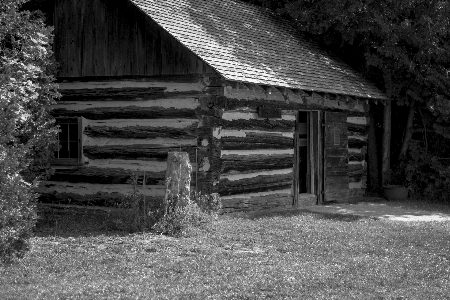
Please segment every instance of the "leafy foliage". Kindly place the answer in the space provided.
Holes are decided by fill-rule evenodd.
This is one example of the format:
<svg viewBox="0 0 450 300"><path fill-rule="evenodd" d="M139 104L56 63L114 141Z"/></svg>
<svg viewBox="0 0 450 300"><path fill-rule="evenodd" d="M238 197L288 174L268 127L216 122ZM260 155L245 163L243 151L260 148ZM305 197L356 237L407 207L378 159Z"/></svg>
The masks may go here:
<svg viewBox="0 0 450 300"><path fill-rule="evenodd" d="M39 14L19 10L25 0L5 0L0 3L0 209L0 252L5 260L22 255L27 248L27 239L33 226L35 217L34 204L35 194L31 191L37 181L49 171L48 160L56 146L56 136L57 130L49 114L49 108L54 98L58 96L57 87L53 82L54 64L52 58L51 44L52 40L51 29L45 26Z"/></svg>
<svg viewBox="0 0 450 300"><path fill-rule="evenodd" d="M410 159L405 162L404 170L403 174L408 186L415 196L419 198L445 202L448 202L450 198L450 166L444 163L440 158L426 150L425 148L416 143L413 143L410 149Z"/></svg>
<svg viewBox="0 0 450 300"><path fill-rule="evenodd" d="M293 24L308 36L332 51L355 69L363 74L385 92L398 105L409 105L412 110L425 107L435 115L432 126L439 135L450 138L450 53L450 2L441 0L323 0L248 0L248 2L263 6L289 18ZM411 136L409 127L404 130L394 130L394 140L403 140L399 158L403 159ZM407 110L399 109L400 120L408 114ZM433 165L433 171L441 168L437 165L429 161L424 164ZM410 167L419 163L414 160L408 163ZM395 126L405 127L396 122ZM393 165L400 163L394 161Z"/></svg>
<svg viewBox="0 0 450 300"><path fill-rule="evenodd" d="M173 236L187 235L194 230L210 223L215 219L216 219L221 208L221 202L218 194L204 195L197 193L193 193L185 199L179 199L182 197L181 193L177 195L172 195L170 192L165 194L174 198L176 198L166 202L171 204L171 206L167 208L165 207L149 213L150 216L157 220L152 229L156 232ZM169 177L167 181L172 180ZM166 186L170 186L168 183Z"/></svg>
<svg viewBox="0 0 450 300"><path fill-rule="evenodd" d="M383 1L363 0L330 1L326 0L297 0L286 3L286 9L301 29L315 36L322 43L333 49L350 64L356 68L387 92L390 97L398 103L408 103L413 99L427 104L437 112L444 114L449 113L450 85L448 74L450 67L450 5L447 1L433 0L429 1L415 0Z"/></svg>

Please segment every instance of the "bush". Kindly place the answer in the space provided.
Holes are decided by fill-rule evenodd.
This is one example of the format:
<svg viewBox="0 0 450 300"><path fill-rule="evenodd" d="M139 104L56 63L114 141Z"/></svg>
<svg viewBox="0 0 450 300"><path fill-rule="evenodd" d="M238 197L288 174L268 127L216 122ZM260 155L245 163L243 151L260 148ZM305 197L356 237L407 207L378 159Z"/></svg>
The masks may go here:
<svg viewBox="0 0 450 300"><path fill-rule="evenodd" d="M30 247L29 240L36 221L35 203L36 195L31 191L32 185L26 183L18 173L13 171L17 169L18 161L13 153L11 156L4 148L0 147L0 242L0 259L4 262L9 262L22 257Z"/></svg>
<svg viewBox="0 0 450 300"><path fill-rule="evenodd" d="M152 230L157 233L170 235L174 236L185 235L194 230L210 223L218 217L221 206L220 196L215 193L208 195L192 192L187 199L181 199L181 193L177 195L166 193L171 198L157 203L153 201L146 201L145 197L139 193L138 188L141 175L139 171L130 172L130 183L133 187L133 192L125 197L117 206L128 209L121 217L114 220L117 229L130 232L145 231ZM171 179L166 179L166 186L168 187ZM165 208L166 203L170 206Z"/></svg>
<svg viewBox="0 0 450 300"><path fill-rule="evenodd" d="M418 145L412 145L410 148L410 159L406 162L403 168L407 185L415 197L426 200L449 201L450 197L450 166L444 164L440 158L428 152L422 147Z"/></svg>
<svg viewBox="0 0 450 300"><path fill-rule="evenodd" d="M155 225L152 228L155 232L174 236L187 235L194 230L206 226L216 219L221 208L221 202L218 194L204 195L197 193L192 193L191 197L182 201L186 205L169 208L167 212L164 212L160 210L152 213L157 221ZM171 203L179 203L175 201Z"/></svg>
<svg viewBox="0 0 450 300"><path fill-rule="evenodd" d="M0 5L0 163L0 250L1 260L8 261L22 256L29 247L29 238L36 219L35 208L35 195L31 190L36 184L49 170L48 160L55 149L57 144L57 129L49 113L49 108L54 102L54 98L58 97L57 86L54 82L55 64L53 60L51 28L45 26L41 13L33 13L20 9L25 0L1 0Z"/></svg>

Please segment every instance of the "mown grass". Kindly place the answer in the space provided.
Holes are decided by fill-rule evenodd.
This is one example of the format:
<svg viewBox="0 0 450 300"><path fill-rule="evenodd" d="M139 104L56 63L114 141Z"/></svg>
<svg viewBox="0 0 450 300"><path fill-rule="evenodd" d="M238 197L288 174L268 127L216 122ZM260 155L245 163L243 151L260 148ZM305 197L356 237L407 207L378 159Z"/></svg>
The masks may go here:
<svg viewBox="0 0 450 300"><path fill-rule="evenodd" d="M32 251L19 263L9 266L0 266L0 299L363 299L450 299L450 222L430 223L409 223L382 221L349 216L313 214L302 211L294 211L261 215L234 217L222 217L209 227L191 233L190 237L174 238L149 234L127 234L123 232L99 232L79 231L72 235L64 229L41 231L40 236L34 238Z"/></svg>

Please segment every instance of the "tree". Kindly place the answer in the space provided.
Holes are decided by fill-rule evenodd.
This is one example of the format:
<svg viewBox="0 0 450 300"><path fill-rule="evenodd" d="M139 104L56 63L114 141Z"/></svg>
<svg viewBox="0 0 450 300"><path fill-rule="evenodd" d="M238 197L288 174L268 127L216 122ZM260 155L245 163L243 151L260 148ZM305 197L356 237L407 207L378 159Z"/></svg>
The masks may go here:
<svg viewBox="0 0 450 300"><path fill-rule="evenodd" d="M28 240L35 222L36 214L34 205L36 196L33 190L38 180L48 172L48 161L56 146L56 138L57 130L52 119L49 114L50 105L54 103L54 98L58 96L57 87L54 83L54 63L52 59L51 43L52 39L51 29L45 26L40 14L20 10L21 5L27 0L1 0L0 5L0 258L6 260L23 255L28 248Z"/></svg>
<svg viewBox="0 0 450 300"><path fill-rule="evenodd" d="M345 61L385 91L395 104L406 106L410 109L404 110L407 120L404 126L403 141L399 151L398 160L404 159L412 136L411 128L417 107L427 107L446 121L450 113L450 39L450 2L443 0L248 0L272 9L276 9L278 13L289 16L292 22L300 29L334 52ZM386 121L390 112L386 111Z"/></svg>

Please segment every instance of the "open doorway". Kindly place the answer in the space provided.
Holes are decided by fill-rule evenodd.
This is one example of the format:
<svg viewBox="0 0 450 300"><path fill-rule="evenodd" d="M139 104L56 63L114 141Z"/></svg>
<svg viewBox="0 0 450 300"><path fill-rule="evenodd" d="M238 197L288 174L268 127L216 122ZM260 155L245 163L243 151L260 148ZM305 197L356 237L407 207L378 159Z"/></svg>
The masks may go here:
<svg viewBox="0 0 450 300"><path fill-rule="evenodd" d="M294 157L294 205L301 205L301 202L307 202L310 204L317 204L321 199L323 182L322 179L322 151L321 115L319 111L298 111L296 121L296 126L294 142L295 146Z"/></svg>
<svg viewBox="0 0 450 300"><path fill-rule="evenodd" d="M298 111L296 121L296 126L294 140L294 182L293 187L294 201L294 205L311 204L320 204L330 201L338 201L346 198L349 190L348 151L347 114L342 112Z"/></svg>

